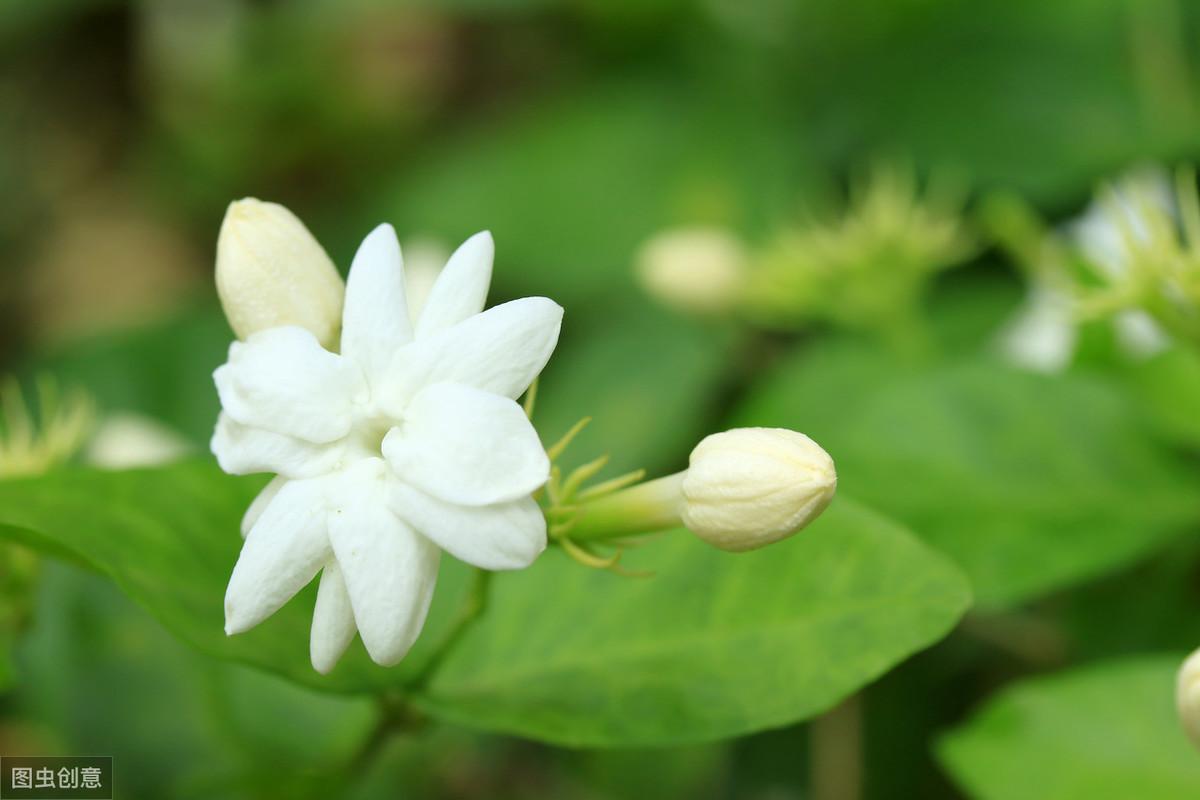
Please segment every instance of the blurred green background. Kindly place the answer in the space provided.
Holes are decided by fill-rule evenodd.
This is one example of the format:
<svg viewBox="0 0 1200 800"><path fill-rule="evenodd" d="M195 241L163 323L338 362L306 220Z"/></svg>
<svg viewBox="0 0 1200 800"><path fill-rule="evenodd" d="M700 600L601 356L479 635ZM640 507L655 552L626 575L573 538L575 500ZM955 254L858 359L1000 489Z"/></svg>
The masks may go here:
<svg viewBox="0 0 1200 800"><path fill-rule="evenodd" d="M799 379L793 393L773 396L749 381L815 335L747 338L731 325L694 320L659 307L635 286L632 260L641 242L666 226L721 225L754 242L805 214L836 208L849 176L880 157L955 174L976 198L1001 190L1018 192L1053 220L1077 213L1097 181L1140 161L1182 162L1200 156L1200 65L1193 62L1200 5L1172 0L864 0L855 4L777 0L453 0L443 2L187 0L0 0L0 372L48 371L91 392L103 413L135 411L161 421L203 453L218 406L209 378L231 338L214 300L211 271L217 231L227 203L247 195L283 203L299 214L344 271L359 240L379 221L394 223L403 242L430 239L450 248L477 229L492 229L498 248L492 302L528 294L549 295L568 309L561 346L543 381L538 427L552 440L585 413L597 419L571 452L579 460L611 450L613 469L678 469L700 436L731 424L811 424L789 416L793 397L829 396L803 413L828 430L862 383ZM567 750L440 725L421 740L394 740L346 797L835 799L861 776L863 798L965 797L935 761L932 743L1008 680L1071 663L1158 650L1180 652L1200 642L1199 539L1154 537L1155 546L1112 544L1131 559L1079 566L1073 592L1042 576L976 596L1016 611L972 619L945 642L907 662L859 695L851 724L861 725L861 749L810 761L809 726L800 725L709 745L657 749ZM370 702L320 694L191 651L101 577L49 560L40 565L0 697L0 753L114 754L121 797L283 798L350 755L372 723ZM946 352L973 351L1019 301L1020 279L986 245L972 263L941 278L930 305ZM948 544L974 578L998 567ZM837 764L852 759L830 790L810 764ZM1028 494L988 496L1017 515ZM855 493L886 507L895 487ZM866 358L865 375L889 369ZM928 519L934 544L947 537Z"/></svg>

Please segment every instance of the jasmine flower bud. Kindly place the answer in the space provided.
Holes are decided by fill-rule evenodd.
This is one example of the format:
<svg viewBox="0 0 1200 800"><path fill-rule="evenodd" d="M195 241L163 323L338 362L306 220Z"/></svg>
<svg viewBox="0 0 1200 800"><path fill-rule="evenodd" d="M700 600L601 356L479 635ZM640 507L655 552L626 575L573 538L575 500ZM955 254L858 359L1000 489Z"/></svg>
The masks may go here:
<svg viewBox="0 0 1200 800"><path fill-rule="evenodd" d="M285 207L251 198L232 202L227 211L217 240L216 281L219 297L230 324L238 338L244 340L258 331L289 325L299 326L311 332L324 347L335 345L342 314L344 284L332 261L301 221Z"/></svg>
<svg viewBox="0 0 1200 800"><path fill-rule="evenodd" d="M836 490L837 478L833 459L809 437L795 431L771 428L742 428L708 436L691 452L690 465L680 484L683 498L681 517L684 525L710 544L730 552L759 548L790 536L814 520L830 502Z"/></svg>
<svg viewBox="0 0 1200 800"><path fill-rule="evenodd" d="M728 232L714 228L688 228L664 231L643 245L637 259L637 275L646 291L670 306L696 313L718 313L728 310L736 300L745 277L747 259L742 244Z"/></svg>
<svg viewBox="0 0 1200 800"><path fill-rule="evenodd" d="M1200 649L1196 649L1183 663L1177 676L1176 695L1177 711L1184 730L1193 743L1200 749Z"/></svg>

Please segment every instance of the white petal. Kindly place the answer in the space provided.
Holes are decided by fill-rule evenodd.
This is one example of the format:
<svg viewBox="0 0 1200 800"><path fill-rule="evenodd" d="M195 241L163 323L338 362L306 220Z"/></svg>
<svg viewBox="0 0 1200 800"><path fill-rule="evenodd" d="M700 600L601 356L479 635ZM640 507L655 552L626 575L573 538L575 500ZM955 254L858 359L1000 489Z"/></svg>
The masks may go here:
<svg viewBox="0 0 1200 800"><path fill-rule="evenodd" d="M367 651L375 662L385 666L395 664L404 657L419 634L426 616L436 581L440 550L431 542L415 532L392 512L388 506L384 475L386 469L380 459L363 459L344 474L343 493L329 515L330 540L345 579L356 623Z"/></svg>
<svg viewBox="0 0 1200 800"><path fill-rule="evenodd" d="M1123 350L1135 358L1142 359L1148 358L1161 352L1170 346L1171 339L1158 322L1148 313L1138 310L1128 310L1118 314L1114 319L1118 341Z"/></svg>
<svg viewBox="0 0 1200 800"><path fill-rule="evenodd" d="M999 344L1001 351L1011 363L1037 372L1050 373L1060 372L1068 366L1076 348L1077 333L1070 296L1048 287L1035 287L1030 293L1024 305L1000 333Z"/></svg>
<svg viewBox="0 0 1200 800"><path fill-rule="evenodd" d="M341 569L335 559L331 559L323 568L314 610L310 642L310 656L314 669L321 674L329 674L353 639L357 629L355 623L351 602Z"/></svg>
<svg viewBox="0 0 1200 800"><path fill-rule="evenodd" d="M484 231L469 238L453 254L440 274L422 308L421 315L416 324L416 338L424 338L435 332L452 326L483 310L491 279L494 255L494 243L490 232Z"/></svg>
<svg viewBox="0 0 1200 800"><path fill-rule="evenodd" d="M545 549L547 542L545 518L538 504L530 497L486 506L470 507L448 503L398 481L393 483L391 498L393 510L419 532L458 559L483 569L494 570L520 569L529 566Z"/></svg>
<svg viewBox="0 0 1200 800"><path fill-rule="evenodd" d="M390 467L399 478L448 502L476 506L514 500L532 493L549 479L549 461L536 432L519 405L507 398L460 384L441 383L425 388L409 404L403 426L391 429L384 439L382 449Z"/></svg>
<svg viewBox="0 0 1200 800"><path fill-rule="evenodd" d="M412 341L412 331L405 294L404 273L400 247L392 225L381 224L364 239L353 260L347 282L341 342L341 354L357 362L372 383L384 372L395 350Z"/></svg>
<svg viewBox="0 0 1200 800"><path fill-rule="evenodd" d="M238 475L271 472L291 478L303 478L316 477L331 471L342 457L343 445L340 441L327 444L316 444L300 439L237 423L226 413L221 413L210 446L222 470L229 474Z"/></svg>
<svg viewBox="0 0 1200 800"><path fill-rule="evenodd" d="M281 476L276 476L262 489L252 502L243 516L241 523L241 534L244 539L254 525L262 515L266 508L287 482L288 478Z"/></svg>
<svg viewBox="0 0 1200 800"><path fill-rule="evenodd" d="M230 580L225 597L226 632L231 635L248 630L275 612L311 580L330 556L326 522L325 478L290 482L281 489L249 532Z"/></svg>
<svg viewBox="0 0 1200 800"><path fill-rule="evenodd" d="M548 298L522 298L494 307L405 347L396 353L390 367L385 392L378 400L383 408L400 417L407 402L423 388L438 382L461 383L510 398L519 397L544 367L557 343L563 312L562 308Z"/></svg>
<svg viewBox="0 0 1200 800"><path fill-rule="evenodd" d="M245 343L235 342L230 348L228 361L214 372L214 378L224 411L238 423L300 438L315 443L327 443L342 437L350 430L354 405L366 401L366 386L360 370L350 361L323 349L309 331L295 326L266 329L253 335Z"/></svg>

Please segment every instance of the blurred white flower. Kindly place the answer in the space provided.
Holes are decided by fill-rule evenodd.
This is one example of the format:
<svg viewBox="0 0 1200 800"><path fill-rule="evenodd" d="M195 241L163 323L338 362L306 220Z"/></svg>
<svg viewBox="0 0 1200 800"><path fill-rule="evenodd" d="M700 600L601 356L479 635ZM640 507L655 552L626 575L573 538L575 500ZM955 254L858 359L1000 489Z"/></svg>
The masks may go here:
<svg viewBox="0 0 1200 800"><path fill-rule="evenodd" d="M418 238L407 241L404 246L405 260L404 269L407 300L410 318L416 320L419 316L450 254L442 244L432 239Z"/></svg>
<svg viewBox="0 0 1200 800"><path fill-rule="evenodd" d="M514 569L529 565L546 546L545 518L530 495L548 479L549 465L543 446L516 400L543 368L557 342L563 309L546 298L524 298L483 311L494 256L490 234L478 234L459 247L438 277L418 318L409 317L400 247L391 226L381 225L365 239L353 261L346 287L339 354L322 349L312 331L293 325L262 330L231 346L228 362L214 373L223 408L211 446L223 469L232 473L273 472L278 474L251 506L242 525L247 537L226 594L226 629L231 635L259 624L322 570L312 629L311 658L317 671L329 672L358 630L372 659L387 666L402 659L422 628L436 579L440 548L483 569Z"/></svg>
<svg viewBox="0 0 1200 800"><path fill-rule="evenodd" d="M1183 663L1177 675L1176 694L1176 704L1178 716L1187 735L1196 747L1200 749L1200 649L1196 649Z"/></svg>
<svg viewBox="0 0 1200 800"><path fill-rule="evenodd" d="M741 428L708 436L692 451L687 471L682 475L682 524L712 545L731 552L758 548L786 538L809 524L828 506L836 491L837 479L834 461L817 443L803 434L783 428Z"/></svg>
<svg viewBox="0 0 1200 800"><path fill-rule="evenodd" d="M1120 284L1135 280L1132 248L1148 243L1161 220L1174 218L1175 210L1167 177L1159 170L1142 170L1128 175L1116 182L1111 191L1094 199L1083 214L1065 227L1065 232L1092 268L1109 284ZM1052 373L1066 369L1074 354L1078 338L1077 306L1066 275L1036 275L1024 304L1000 335L1000 348L1013 363L1037 371ZM1159 324L1145 311L1131 308L1117 312L1112 318L1118 345L1124 353L1134 358L1147 358L1167 348L1171 341Z"/></svg>
<svg viewBox="0 0 1200 800"><path fill-rule="evenodd" d="M692 313L718 313L729 310L736 303L745 278L747 257L741 242L724 229L695 227L664 231L646 242L639 251L636 262L637 277L646 291L666 304Z"/></svg>
<svg viewBox="0 0 1200 800"><path fill-rule="evenodd" d="M1078 333L1073 300L1069 292L1043 283L1030 286L1023 306L1001 331L999 341L1000 348L1010 362L1033 371L1051 374L1060 372L1069 366L1077 345Z"/></svg>
<svg viewBox="0 0 1200 800"><path fill-rule="evenodd" d="M123 412L109 415L102 421L85 450L84 457L88 463L102 468L119 470L153 466L171 462L187 454L192 448L188 441L179 433L166 425L145 415L128 412Z"/></svg>

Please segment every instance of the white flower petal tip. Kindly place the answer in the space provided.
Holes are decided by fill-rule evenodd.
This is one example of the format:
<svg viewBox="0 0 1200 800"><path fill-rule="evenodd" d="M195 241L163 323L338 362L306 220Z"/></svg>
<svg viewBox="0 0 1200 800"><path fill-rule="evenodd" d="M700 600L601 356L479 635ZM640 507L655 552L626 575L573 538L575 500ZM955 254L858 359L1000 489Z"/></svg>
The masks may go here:
<svg viewBox="0 0 1200 800"><path fill-rule="evenodd" d="M324 346L334 343L340 322L344 291L343 282L331 260L302 222L286 208L277 204L247 198L230 203L218 237L215 277L219 297L231 326L239 338L246 338L259 331L284 325L296 325L309 330Z"/></svg>
<svg viewBox="0 0 1200 800"><path fill-rule="evenodd" d="M403 481L450 503L477 506L516 500L535 491L549 479L550 463L536 432L521 407L511 399L460 384L438 383L423 389L409 404L403 427L391 429L383 441L383 453L393 472Z"/></svg>
<svg viewBox="0 0 1200 800"><path fill-rule="evenodd" d="M1200 649L1196 649L1183 663L1177 675L1176 692L1176 706L1181 725L1191 742L1200 750Z"/></svg>
<svg viewBox="0 0 1200 800"><path fill-rule="evenodd" d="M740 551L755 549L791 536L812 522L830 503L836 491L837 479L834 463L830 456L808 436L786 429L746 428L710 435L693 450L681 487L683 499L681 517L684 525L710 544L725 550Z"/></svg>
<svg viewBox="0 0 1200 800"><path fill-rule="evenodd" d="M431 289L416 325L416 338L420 339L461 322L483 310L491 279L495 252L494 242L489 231L483 231L467 239L450 257Z"/></svg>
<svg viewBox="0 0 1200 800"><path fill-rule="evenodd" d="M425 492L397 482L391 489L392 507L396 514L429 539L461 561L486 570L501 571L522 569L531 565L547 547L546 519L536 501L529 497L505 503L473 507L446 502Z"/></svg>
<svg viewBox="0 0 1200 800"><path fill-rule="evenodd" d="M348 279L342 321L341 354L360 365L370 381L382 373L395 350L412 340L413 334L408 312L402 255L396 232L390 224L384 223L375 228L363 241L353 259Z"/></svg>
<svg viewBox="0 0 1200 800"><path fill-rule="evenodd" d="M329 674L352 641L357 631L350 599L343 574L335 559L326 564L322 573L312 623L310 643L310 656L313 667L319 674Z"/></svg>
<svg viewBox="0 0 1200 800"><path fill-rule="evenodd" d="M326 524L326 499L320 479L288 482L275 494L249 532L230 579L225 598L226 631L230 636L250 629L278 610L312 579L331 554Z"/></svg>
<svg viewBox="0 0 1200 800"><path fill-rule="evenodd" d="M379 665L390 666L401 661L419 635L428 611L437 577L440 550L429 540L415 532L390 510L387 500L386 467L380 459L365 459L344 472L341 478L338 499L328 514L330 542L345 581L355 623L370 657Z"/></svg>
<svg viewBox="0 0 1200 800"><path fill-rule="evenodd" d="M459 383L513 399L521 395L544 368L557 344L563 319L563 308L548 298L530 297L504 303L416 341L395 354L383 395L390 411L401 417L405 406L423 387L439 382Z"/></svg>

